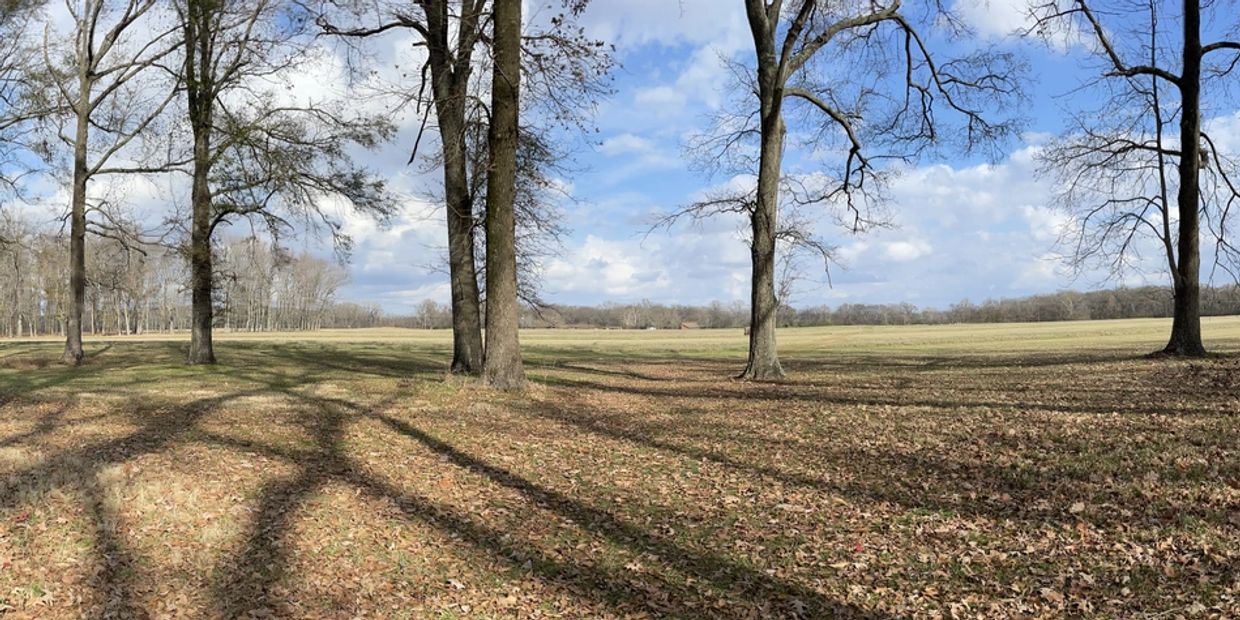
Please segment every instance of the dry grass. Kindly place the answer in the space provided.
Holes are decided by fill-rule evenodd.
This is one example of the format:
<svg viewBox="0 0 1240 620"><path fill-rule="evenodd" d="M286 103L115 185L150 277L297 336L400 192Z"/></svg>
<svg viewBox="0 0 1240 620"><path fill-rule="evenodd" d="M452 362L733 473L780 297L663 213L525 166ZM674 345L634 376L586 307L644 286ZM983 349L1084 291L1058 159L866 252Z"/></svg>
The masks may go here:
<svg viewBox="0 0 1240 620"><path fill-rule="evenodd" d="M523 396L502 395L442 374L448 350L446 334L395 330L222 338L218 368L183 367L180 341L95 341L89 363L73 371L52 363L59 349L51 342L0 344L0 615L6 618L277 617L303 618L714 617L1234 617L1240 613L1240 363L1240 319L1218 319L1206 324L1218 357L1202 362L1147 361L1167 325L1156 321L1019 326L786 330L780 338L791 380L778 386L731 382L744 347L740 332L534 332L524 335L533 387Z"/></svg>

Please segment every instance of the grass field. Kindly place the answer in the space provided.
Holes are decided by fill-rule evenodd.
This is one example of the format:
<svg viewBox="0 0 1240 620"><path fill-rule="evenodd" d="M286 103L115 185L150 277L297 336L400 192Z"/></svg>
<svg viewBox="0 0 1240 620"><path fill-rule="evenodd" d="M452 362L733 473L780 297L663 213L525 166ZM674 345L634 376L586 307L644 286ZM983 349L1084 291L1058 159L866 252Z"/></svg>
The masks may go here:
<svg viewBox="0 0 1240 620"><path fill-rule="evenodd" d="M182 337L119 337L91 341L83 368L62 368L57 341L0 343L0 618L573 618L1238 617L1240 606L1240 317L1206 320L1207 344L1220 355L1196 362L1145 359L1166 338L1166 320L1017 325L787 329L779 337L789 381L774 385L730 381L743 364L745 340L739 330L676 332L536 331L522 334L532 386L524 395L501 394L444 374L451 348L448 333L386 330L266 335L219 334L217 367L185 367Z"/></svg>

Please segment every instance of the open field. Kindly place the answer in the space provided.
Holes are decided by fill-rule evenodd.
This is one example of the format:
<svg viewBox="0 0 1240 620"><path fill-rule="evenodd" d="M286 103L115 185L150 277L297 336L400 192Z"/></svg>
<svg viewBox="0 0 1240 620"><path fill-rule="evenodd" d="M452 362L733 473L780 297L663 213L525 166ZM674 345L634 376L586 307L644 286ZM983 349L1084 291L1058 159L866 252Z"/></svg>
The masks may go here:
<svg viewBox="0 0 1240 620"><path fill-rule="evenodd" d="M0 618L528 618L592 618L1219 617L1240 617L1240 318L1206 319L1207 344L1221 355L1198 362L1145 360L1165 339L1167 320L1020 325L816 328L780 332L788 382L750 385L727 379L743 365L745 341L739 330L676 332L537 331L523 334L531 389L522 396L495 393L443 374L451 351L448 333L388 330L302 334L219 334L218 367L184 367L182 338L107 338L88 342L89 362L78 370L57 366L59 342L0 343Z"/></svg>

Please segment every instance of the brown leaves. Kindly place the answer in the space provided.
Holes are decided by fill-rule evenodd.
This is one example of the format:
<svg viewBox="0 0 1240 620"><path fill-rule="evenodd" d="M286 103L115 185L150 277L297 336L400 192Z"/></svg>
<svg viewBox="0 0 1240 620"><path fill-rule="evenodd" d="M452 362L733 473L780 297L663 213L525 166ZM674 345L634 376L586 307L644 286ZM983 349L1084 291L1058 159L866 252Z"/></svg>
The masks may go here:
<svg viewBox="0 0 1240 620"><path fill-rule="evenodd" d="M602 353L556 367L545 363L547 351L530 354L548 384L523 397L475 393L468 382L318 368L304 355L295 364L238 345L226 383L188 374L174 386L142 381L133 393L105 389L132 371L105 359L91 397L61 393L67 407L53 434L29 438L56 403L0 406L0 438L23 456L0 461L6 493L0 498L0 609L19 617L101 617L126 605L155 617L201 617L221 608L237 617L598 617L889 617L1236 616L1240 562L1240 430L1219 393L1151 380L1162 368L1150 361L873 354L789 360L790 382L772 386L727 382L728 359L620 358ZM411 354L357 349L359 360Z"/></svg>

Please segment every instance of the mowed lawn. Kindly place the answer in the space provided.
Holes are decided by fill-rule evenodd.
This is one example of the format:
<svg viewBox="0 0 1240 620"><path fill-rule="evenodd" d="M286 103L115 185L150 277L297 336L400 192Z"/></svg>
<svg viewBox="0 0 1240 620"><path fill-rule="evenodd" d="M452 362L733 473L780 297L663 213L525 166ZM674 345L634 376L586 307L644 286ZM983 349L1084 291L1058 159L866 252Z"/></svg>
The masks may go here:
<svg viewBox="0 0 1240 620"><path fill-rule="evenodd" d="M218 367L183 366L183 336L92 340L87 365L71 370L55 363L61 345L53 341L0 344L0 618L823 618L1238 617L1240 609L1240 317L1206 320L1207 343L1220 355L1196 362L1145 359L1166 337L1168 321L925 327L849 327L782 330L780 343L789 380L777 385L731 381L743 364L745 339L740 330L679 332L537 331L522 333L531 388L517 397L444 375L451 348L448 333L394 330L218 337Z"/></svg>

